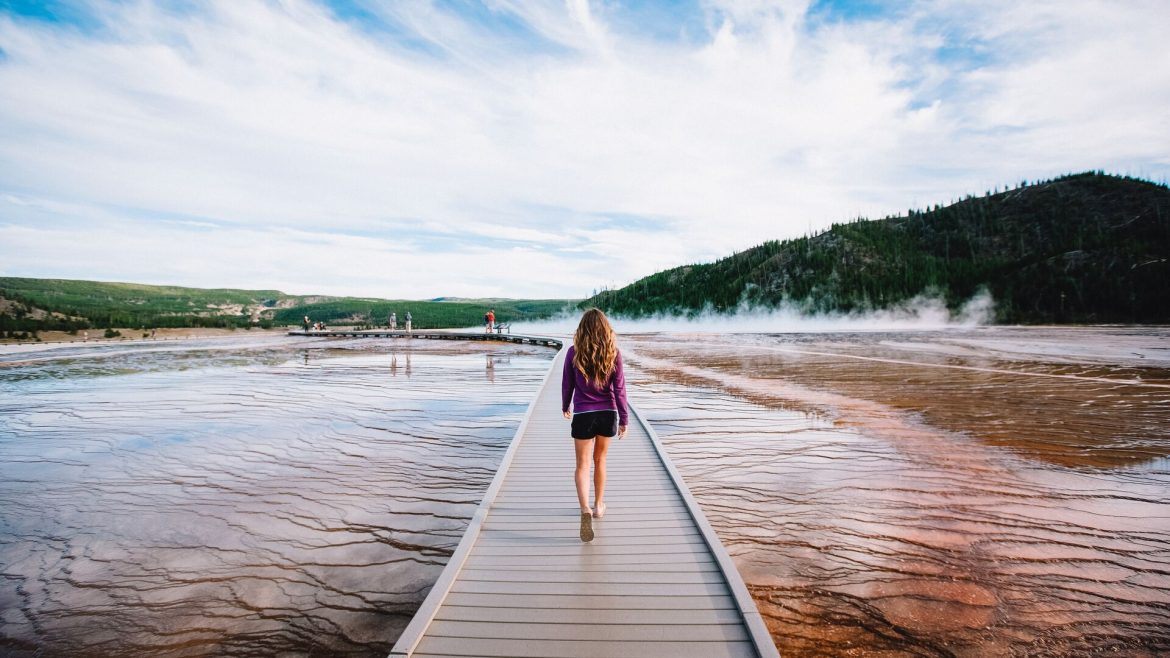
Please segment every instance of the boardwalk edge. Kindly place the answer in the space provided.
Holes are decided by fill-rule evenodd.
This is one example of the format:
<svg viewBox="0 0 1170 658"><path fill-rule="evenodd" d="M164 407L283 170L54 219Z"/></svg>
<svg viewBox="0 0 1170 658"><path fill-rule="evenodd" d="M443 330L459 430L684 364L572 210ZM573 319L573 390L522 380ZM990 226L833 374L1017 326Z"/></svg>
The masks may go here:
<svg viewBox="0 0 1170 658"><path fill-rule="evenodd" d="M747 628L757 652L761 658L779 658L780 654L760 613L732 559L687 486L666 452L662 443L650 423L630 404L629 409L646 430L667 472L673 481L702 536L718 563Z"/></svg>
<svg viewBox="0 0 1170 658"><path fill-rule="evenodd" d="M475 511L468 527L450 560L426 598L390 652L390 658L404 658L412 654L423 637L449 592L477 540L490 508L503 484L512 461L539 400L541 391L557 369L558 360L555 355L553 360L525 414L480 504Z"/></svg>

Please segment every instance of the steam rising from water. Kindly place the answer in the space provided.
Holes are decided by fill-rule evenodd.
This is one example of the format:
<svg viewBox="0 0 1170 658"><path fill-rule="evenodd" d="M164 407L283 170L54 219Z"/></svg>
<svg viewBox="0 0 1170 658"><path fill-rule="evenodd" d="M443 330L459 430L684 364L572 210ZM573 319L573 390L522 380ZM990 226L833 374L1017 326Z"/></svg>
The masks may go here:
<svg viewBox="0 0 1170 658"><path fill-rule="evenodd" d="M951 312L940 294L923 294L885 310L844 313L809 314L796 304L785 304L772 308L755 307L744 304L731 313L718 313L710 309L689 316L684 314L662 314L647 318L632 319L613 314L610 319L618 333L669 332L768 333L775 332L795 333L901 331L927 331L952 328L967 328L988 324L994 319L994 301L988 291L982 289L955 312ZM581 316L578 312L543 321L513 323L513 333L572 335Z"/></svg>

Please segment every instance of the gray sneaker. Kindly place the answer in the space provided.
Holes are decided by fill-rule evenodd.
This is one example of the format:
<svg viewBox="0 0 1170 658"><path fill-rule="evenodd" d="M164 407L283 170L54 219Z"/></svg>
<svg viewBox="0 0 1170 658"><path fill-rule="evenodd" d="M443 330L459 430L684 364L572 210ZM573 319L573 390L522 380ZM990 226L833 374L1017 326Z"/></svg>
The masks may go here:
<svg viewBox="0 0 1170 658"><path fill-rule="evenodd" d="M584 542L591 542L594 538L594 532L592 526L592 514L589 512L581 512L580 531L580 539Z"/></svg>

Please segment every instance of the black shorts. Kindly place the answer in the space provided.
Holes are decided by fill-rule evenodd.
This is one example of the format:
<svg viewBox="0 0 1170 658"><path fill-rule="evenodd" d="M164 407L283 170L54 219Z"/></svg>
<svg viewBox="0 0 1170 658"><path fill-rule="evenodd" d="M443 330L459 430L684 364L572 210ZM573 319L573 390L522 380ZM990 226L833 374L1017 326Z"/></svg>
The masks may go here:
<svg viewBox="0 0 1170 658"><path fill-rule="evenodd" d="M614 410L602 410L578 413L573 415L571 427L571 434L574 439L585 440L592 439L599 435L609 437L616 436L618 429L618 413Z"/></svg>

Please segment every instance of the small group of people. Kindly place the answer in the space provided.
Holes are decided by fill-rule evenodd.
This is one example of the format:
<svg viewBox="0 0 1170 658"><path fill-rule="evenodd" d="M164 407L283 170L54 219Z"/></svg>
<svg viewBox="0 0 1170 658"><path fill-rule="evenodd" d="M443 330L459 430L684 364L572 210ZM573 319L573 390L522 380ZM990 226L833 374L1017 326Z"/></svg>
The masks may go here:
<svg viewBox="0 0 1170 658"><path fill-rule="evenodd" d="M390 316L386 322L386 328L392 331L398 331L398 313L391 313ZM411 333L411 325L414 321L414 316L411 315L411 311L406 311L406 315L402 318L406 323L406 332L407 334Z"/></svg>
<svg viewBox="0 0 1170 658"><path fill-rule="evenodd" d="M311 329L315 331L321 331L326 329L326 325L323 321L315 322L310 325L310 318L306 315L303 319L302 325L304 330L307 331Z"/></svg>
<svg viewBox="0 0 1170 658"><path fill-rule="evenodd" d="M388 317L387 322L387 328L396 331L398 327L398 320L396 312L391 312ZM412 330L412 314L408 310L404 316L405 326L405 331L409 334Z"/></svg>
<svg viewBox="0 0 1170 658"><path fill-rule="evenodd" d="M495 328L495 317L494 308L488 311L484 316L485 326L485 333L489 334L493 332Z"/></svg>

